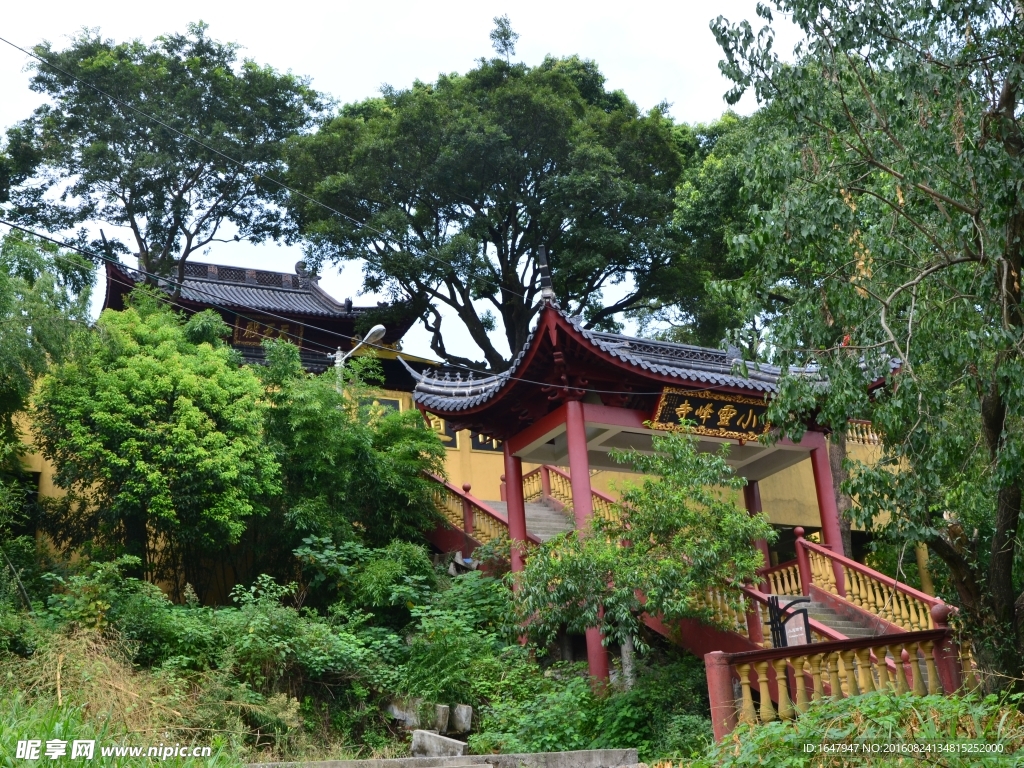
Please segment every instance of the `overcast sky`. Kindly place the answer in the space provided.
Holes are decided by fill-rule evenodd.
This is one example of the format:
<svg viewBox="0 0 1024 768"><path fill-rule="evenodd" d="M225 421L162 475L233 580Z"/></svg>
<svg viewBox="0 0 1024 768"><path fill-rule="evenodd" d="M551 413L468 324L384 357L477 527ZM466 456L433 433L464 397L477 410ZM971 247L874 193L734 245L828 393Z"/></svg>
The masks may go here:
<svg viewBox="0 0 1024 768"><path fill-rule="evenodd" d="M310 2L295 0L285 3L177 0L172 3L147 3L104 0L89 3L54 0L43 3L7 3L0 17L0 35L25 48L46 39L60 47L82 27L99 28L103 35L119 41L134 37L148 41L165 32L182 31L190 21L205 20L214 38L241 43L245 57L311 78L313 86L346 103L377 94L382 84L405 88L415 80L434 80L440 72L466 72L479 58L494 56L488 35L496 15L507 14L520 37L515 58L532 66L548 55L577 55L597 61L611 89L621 89L644 110L666 100L676 121L710 122L727 108L722 98L729 85L717 69L721 55L708 25L714 16L755 21L755 0L719 0L715 2L578 2L522 0L518 2ZM40 99L27 88L26 56L0 43L0 126L5 127L29 115ZM302 255L299 247L219 245L200 261L290 271ZM341 300L352 295L356 304L373 302L377 297L359 296L360 270L351 265L342 272L328 270L320 284ZM417 325L405 338L405 350L430 357L428 333ZM478 359L479 353L453 325L446 337L447 347ZM748 96L736 109L749 114L756 106ZM789 51L795 38L780 41Z"/></svg>

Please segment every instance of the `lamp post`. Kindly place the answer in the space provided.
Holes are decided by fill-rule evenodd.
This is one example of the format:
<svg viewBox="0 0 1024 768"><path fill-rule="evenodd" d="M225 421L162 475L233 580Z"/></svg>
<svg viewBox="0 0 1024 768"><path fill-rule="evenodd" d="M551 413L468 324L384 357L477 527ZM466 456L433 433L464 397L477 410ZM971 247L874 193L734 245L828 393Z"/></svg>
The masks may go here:
<svg viewBox="0 0 1024 768"><path fill-rule="evenodd" d="M374 345L384 337L386 330L383 325L378 324L372 327L366 335L350 350L346 353L343 353L340 345L335 353L327 353L327 357L333 358L337 381L336 386L337 391L341 392L342 370L345 362L361 347L366 344Z"/></svg>

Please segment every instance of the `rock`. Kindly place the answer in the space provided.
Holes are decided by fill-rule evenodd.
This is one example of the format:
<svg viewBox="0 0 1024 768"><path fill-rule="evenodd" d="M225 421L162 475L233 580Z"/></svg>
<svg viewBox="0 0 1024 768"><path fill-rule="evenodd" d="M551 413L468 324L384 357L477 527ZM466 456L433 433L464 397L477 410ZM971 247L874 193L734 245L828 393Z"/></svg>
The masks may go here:
<svg viewBox="0 0 1024 768"><path fill-rule="evenodd" d="M450 725L450 730L454 733L468 733L472 727L472 706L461 704L456 706L451 714Z"/></svg>
<svg viewBox="0 0 1024 768"><path fill-rule="evenodd" d="M466 743L424 730L413 730L411 753L413 757L438 757L463 756L467 747Z"/></svg>
<svg viewBox="0 0 1024 768"><path fill-rule="evenodd" d="M388 714L403 723L403 727L407 729L415 729L420 727L419 711L422 706L422 699L414 698L415 699L393 701L388 705L387 710Z"/></svg>
<svg viewBox="0 0 1024 768"><path fill-rule="evenodd" d="M449 706L445 705L435 705L434 729L443 734L448 731L449 719Z"/></svg>

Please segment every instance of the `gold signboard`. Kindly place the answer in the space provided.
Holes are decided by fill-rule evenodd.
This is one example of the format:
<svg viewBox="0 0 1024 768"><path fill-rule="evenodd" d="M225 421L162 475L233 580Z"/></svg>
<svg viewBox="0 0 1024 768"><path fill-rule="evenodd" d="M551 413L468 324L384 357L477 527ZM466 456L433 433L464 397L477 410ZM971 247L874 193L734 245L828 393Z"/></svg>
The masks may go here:
<svg viewBox="0 0 1024 768"><path fill-rule="evenodd" d="M302 347L302 342L304 326L284 320L262 316L248 317L237 316L233 336L233 344L247 346L260 346L264 339L285 339Z"/></svg>
<svg viewBox="0 0 1024 768"><path fill-rule="evenodd" d="M768 431L769 425L765 417L768 406L764 397L753 397L718 393L707 390L695 391L667 387L663 390L654 421L654 428L667 430L679 428L680 420L685 419L695 423L693 432L702 435L740 440L753 440Z"/></svg>

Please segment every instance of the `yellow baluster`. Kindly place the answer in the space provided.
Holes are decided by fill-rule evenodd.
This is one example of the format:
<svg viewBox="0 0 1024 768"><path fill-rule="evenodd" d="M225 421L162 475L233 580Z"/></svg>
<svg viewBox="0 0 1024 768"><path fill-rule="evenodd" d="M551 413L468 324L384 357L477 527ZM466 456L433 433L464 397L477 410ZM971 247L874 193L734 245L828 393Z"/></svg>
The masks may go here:
<svg viewBox="0 0 1024 768"><path fill-rule="evenodd" d="M799 657L793 660L794 678L796 689L796 710L801 714L806 712L809 707L809 701L807 691L805 668L806 660L804 657Z"/></svg>
<svg viewBox="0 0 1024 768"><path fill-rule="evenodd" d="M928 680L928 694L938 694L943 692L939 679L933 655L933 643L929 641L920 643L921 649L923 653L927 670Z"/></svg>
<svg viewBox="0 0 1024 768"><path fill-rule="evenodd" d="M912 690L914 695L919 696L924 696L927 692L922 678L918 656L919 645L916 643L912 643L908 646L909 660L911 666L912 680Z"/></svg>
<svg viewBox="0 0 1024 768"><path fill-rule="evenodd" d="M852 697L860 695L860 691L856 677L853 651L843 651L839 653L842 664L844 681L846 685L846 690L847 696Z"/></svg>
<svg viewBox="0 0 1024 768"><path fill-rule="evenodd" d="M828 655L827 659L828 673L831 692L831 697L837 699L845 698L839 669L840 659L839 654L836 652Z"/></svg>
<svg viewBox="0 0 1024 768"><path fill-rule="evenodd" d="M771 701L767 670L769 662L763 661L754 663L754 667L758 678L760 701L760 719L762 723L776 720L776 714Z"/></svg>
<svg viewBox="0 0 1024 768"><path fill-rule="evenodd" d="M739 723L757 724L757 717L755 708L752 700L751 685L749 674L750 670L750 664L742 664L737 667L737 672L739 675L742 693L741 694L741 703L738 715Z"/></svg>
<svg viewBox="0 0 1024 768"><path fill-rule="evenodd" d="M814 654L809 657L809 663L811 671L812 683L813 688L811 697L813 701L817 701L823 698L824 694L821 667L823 659L823 654Z"/></svg>
<svg viewBox="0 0 1024 768"><path fill-rule="evenodd" d="M780 720L789 720L794 719L795 715L791 702L788 689L787 659L778 659L772 662L776 674L776 678L778 697L778 716Z"/></svg>
<svg viewBox="0 0 1024 768"><path fill-rule="evenodd" d="M891 690L893 686L890 676L886 658L887 649L885 646L873 649L875 656L875 670L877 678L876 690Z"/></svg>
<svg viewBox="0 0 1024 768"><path fill-rule="evenodd" d="M907 693L910 690L907 683L905 663L908 655L901 643L888 646L893 658L895 667L895 691L898 695Z"/></svg>
<svg viewBox="0 0 1024 768"><path fill-rule="evenodd" d="M859 687L862 693L867 693L876 690L871 668L870 655L870 649L863 648L855 651L855 656L857 660L858 680Z"/></svg>
<svg viewBox="0 0 1024 768"><path fill-rule="evenodd" d="M859 584L854 572L844 565L843 568L847 591L847 599L851 602L858 606L863 607L860 593Z"/></svg>

